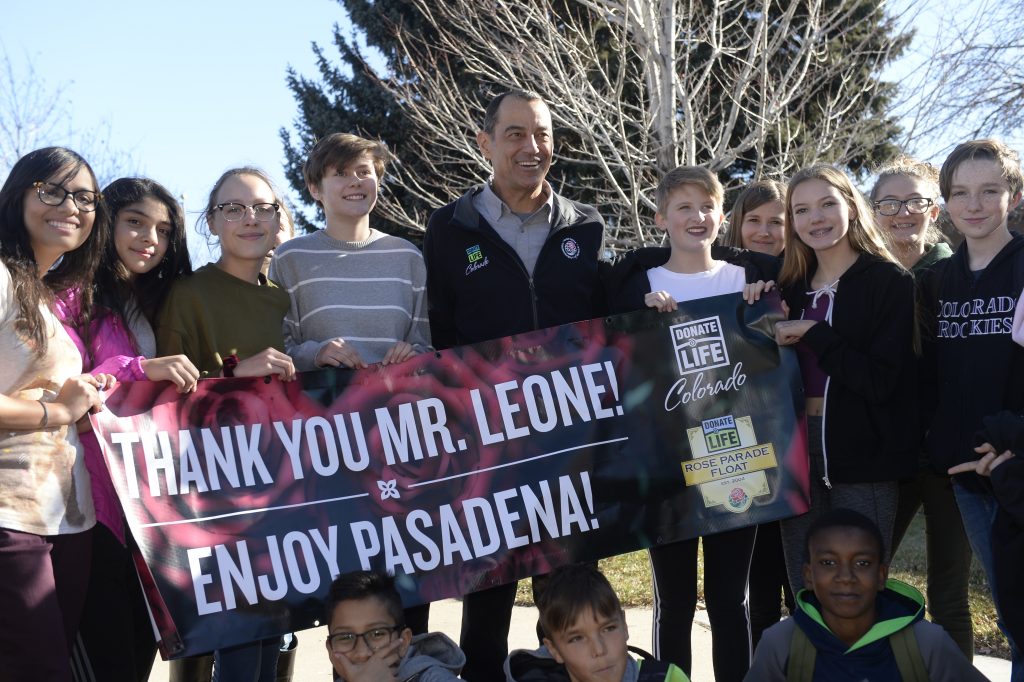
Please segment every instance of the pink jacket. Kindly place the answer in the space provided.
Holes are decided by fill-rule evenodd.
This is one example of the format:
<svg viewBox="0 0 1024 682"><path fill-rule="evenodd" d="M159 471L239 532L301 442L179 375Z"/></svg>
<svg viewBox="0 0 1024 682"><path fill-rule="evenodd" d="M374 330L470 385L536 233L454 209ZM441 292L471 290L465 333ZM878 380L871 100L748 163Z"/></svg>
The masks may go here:
<svg viewBox="0 0 1024 682"><path fill-rule="evenodd" d="M61 321L82 356L83 370L92 374L110 374L120 381L138 381L147 379L140 363L146 358L138 356L133 337L118 314L109 314L89 323L89 348L78 332L76 323L81 313L78 291L68 290L56 298L53 311ZM92 431L80 434L80 439L84 447L86 466L90 475L97 521L109 528L121 542L125 543L125 534L122 509L99 445Z"/></svg>

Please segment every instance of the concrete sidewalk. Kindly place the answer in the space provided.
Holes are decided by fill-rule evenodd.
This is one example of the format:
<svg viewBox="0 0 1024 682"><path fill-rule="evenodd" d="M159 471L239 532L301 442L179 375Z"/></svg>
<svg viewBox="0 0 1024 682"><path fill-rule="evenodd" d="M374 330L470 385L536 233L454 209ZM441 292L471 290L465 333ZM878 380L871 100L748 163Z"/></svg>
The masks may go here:
<svg viewBox="0 0 1024 682"><path fill-rule="evenodd" d="M293 681L298 682L330 682L332 678L330 665L324 646L326 627L320 627L298 633L299 643ZM706 611L698 610L691 636L694 658L694 663L691 678L693 682L714 682L711 658L711 638ZM531 607L514 607L509 641L510 649L523 648L536 648L536 610ZM430 622L431 630L442 631L457 642L461 626L461 603L455 599L432 603ZM651 650L652 614L650 609L633 608L625 610L631 644L647 650ZM1010 663L1004 660L976 655L974 662L976 667L993 682L1010 682ZM168 682L168 664L158 660L149 682Z"/></svg>

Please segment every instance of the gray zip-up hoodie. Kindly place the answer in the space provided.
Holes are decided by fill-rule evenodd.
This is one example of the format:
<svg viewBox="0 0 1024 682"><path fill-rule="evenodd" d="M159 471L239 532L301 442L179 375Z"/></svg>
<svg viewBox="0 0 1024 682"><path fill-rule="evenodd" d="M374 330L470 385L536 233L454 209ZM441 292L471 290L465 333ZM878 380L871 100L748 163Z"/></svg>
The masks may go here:
<svg viewBox="0 0 1024 682"><path fill-rule="evenodd" d="M446 682L460 679L459 675L466 662L465 654L453 641L440 631L414 636L399 666L397 678L402 682Z"/></svg>

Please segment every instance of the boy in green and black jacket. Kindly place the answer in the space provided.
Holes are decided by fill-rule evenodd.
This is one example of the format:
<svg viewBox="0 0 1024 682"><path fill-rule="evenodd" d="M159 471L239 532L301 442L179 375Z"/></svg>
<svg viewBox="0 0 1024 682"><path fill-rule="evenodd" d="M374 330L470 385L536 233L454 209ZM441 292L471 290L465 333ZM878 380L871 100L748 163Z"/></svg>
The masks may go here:
<svg viewBox="0 0 1024 682"><path fill-rule="evenodd" d="M895 580L887 580L888 566L882 562L884 551L881 533L873 522L856 511L838 508L822 515L807 532L807 560L803 569L806 588L797 595L798 611L792 616L765 631L745 680L752 682L967 682L985 680L941 627L924 620L924 599L915 588Z"/></svg>

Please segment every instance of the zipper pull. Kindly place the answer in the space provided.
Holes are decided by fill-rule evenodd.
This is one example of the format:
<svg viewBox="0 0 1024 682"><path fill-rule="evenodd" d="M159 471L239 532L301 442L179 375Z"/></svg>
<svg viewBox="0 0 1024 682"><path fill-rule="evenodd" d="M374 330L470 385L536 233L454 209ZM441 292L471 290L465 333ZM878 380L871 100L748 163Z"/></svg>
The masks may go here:
<svg viewBox="0 0 1024 682"><path fill-rule="evenodd" d="M832 488L828 475L827 474L822 477L822 479L827 489L831 490Z"/></svg>

